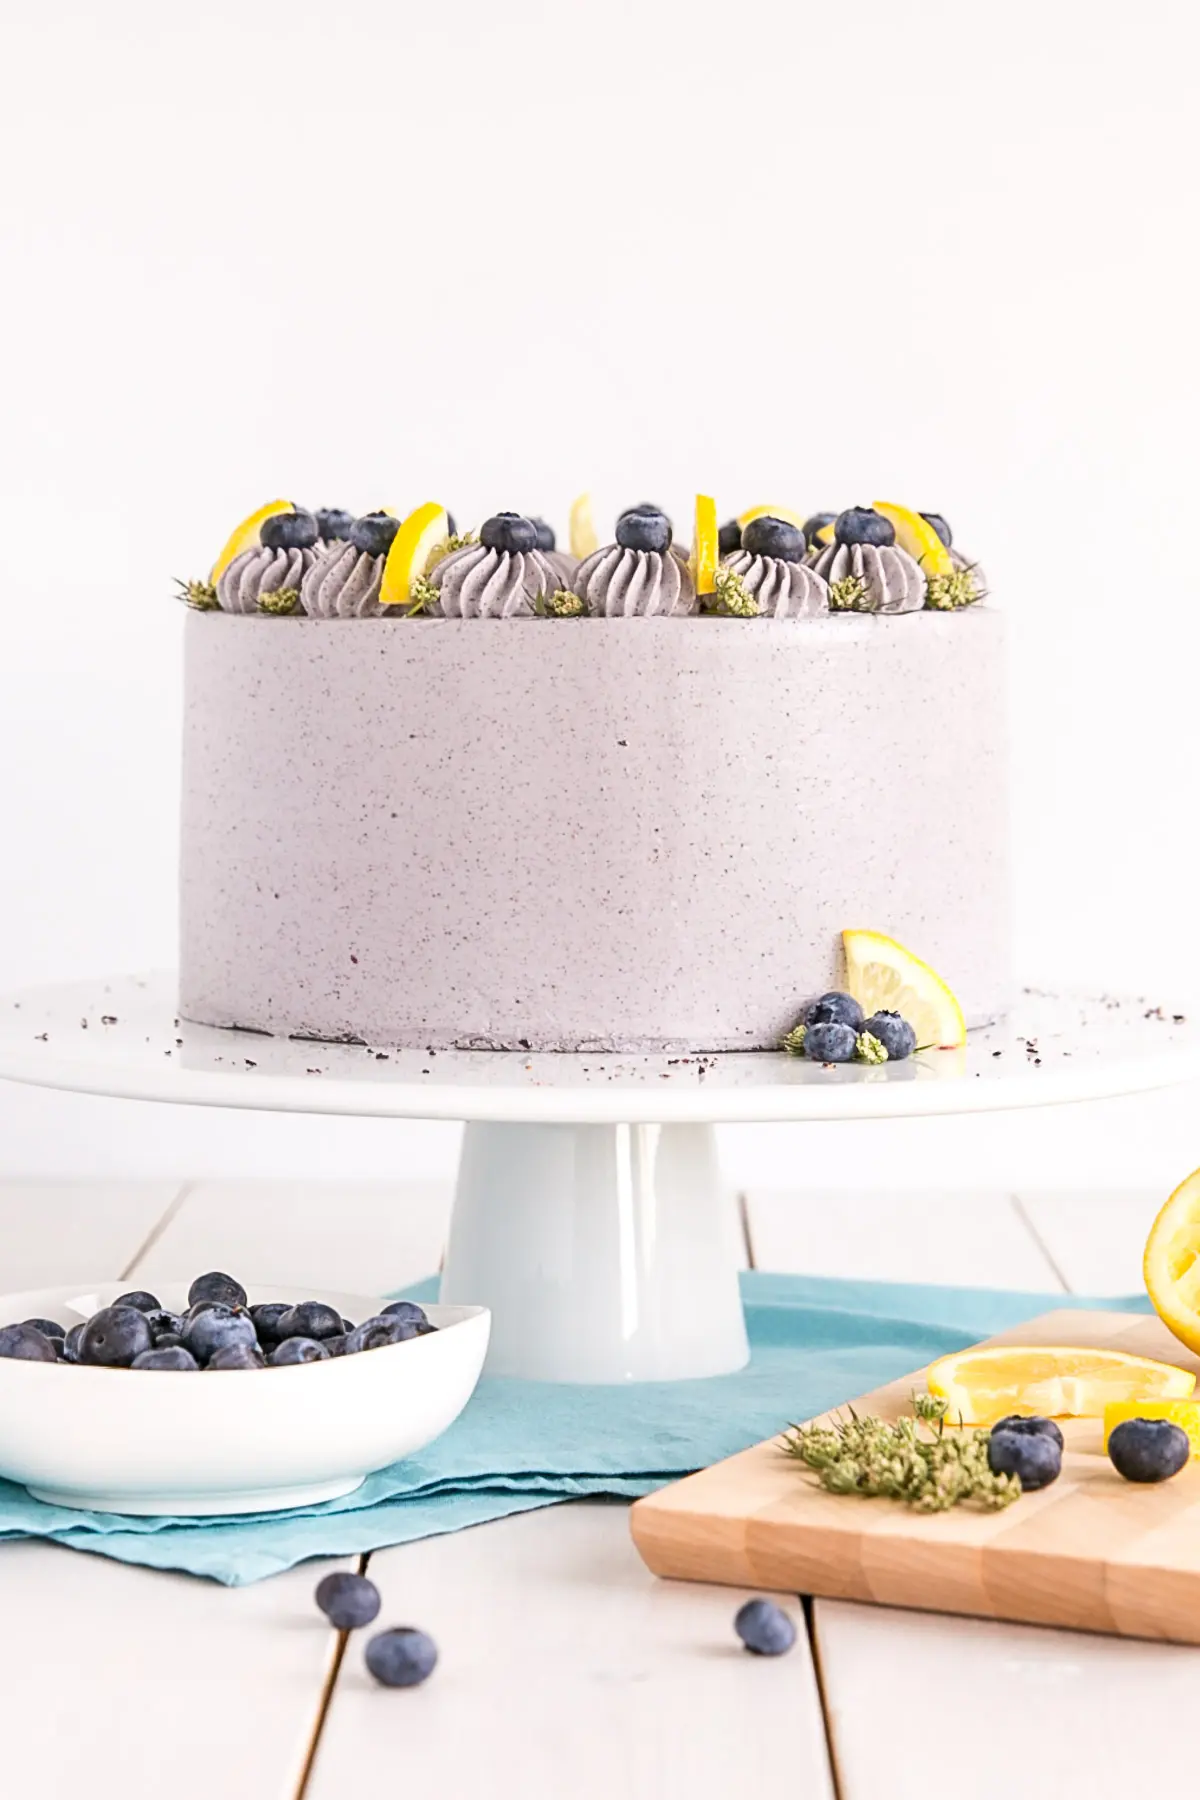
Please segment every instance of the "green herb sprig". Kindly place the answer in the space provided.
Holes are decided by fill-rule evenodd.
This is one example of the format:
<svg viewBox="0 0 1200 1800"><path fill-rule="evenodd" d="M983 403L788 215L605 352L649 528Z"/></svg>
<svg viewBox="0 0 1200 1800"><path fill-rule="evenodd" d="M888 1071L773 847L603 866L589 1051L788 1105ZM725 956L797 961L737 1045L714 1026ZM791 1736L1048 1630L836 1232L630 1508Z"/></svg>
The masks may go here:
<svg viewBox="0 0 1200 1800"><path fill-rule="evenodd" d="M176 578L177 598L197 610L215 610L220 607L215 587L211 582L193 579L185 580Z"/></svg>
<svg viewBox="0 0 1200 1800"><path fill-rule="evenodd" d="M890 1423L875 1417L860 1418L851 1408L831 1422L791 1427L784 1437L783 1452L816 1473L819 1484L831 1493L896 1499L923 1513L944 1512L958 1505L973 1505L983 1510L999 1510L1013 1503L1022 1493L1019 1476L993 1474L988 1464L988 1429L961 1430L945 1434L947 1402L925 1393L912 1395L913 1416Z"/></svg>
<svg viewBox="0 0 1200 1800"><path fill-rule="evenodd" d="M937 610L958 610L976 603L983 598L984 594L976 578L973 566L957 567L950 573L928 576L925 608Z"/></svg>
<svg viewBox="0 0 1200 1800"><path fill-rule="evenodd" d="M834 611L868 611L873 610L868 603L868 588L864 576L851 574L830 584L830 608Z"/></svg>
<svg viewBox="0 0 1200 1800"><path fill-rule="evenodd" d="M259 593L258 610L266 614L287 615L294 613L299 609L300 597L299 591L293 587Z"/></svg>

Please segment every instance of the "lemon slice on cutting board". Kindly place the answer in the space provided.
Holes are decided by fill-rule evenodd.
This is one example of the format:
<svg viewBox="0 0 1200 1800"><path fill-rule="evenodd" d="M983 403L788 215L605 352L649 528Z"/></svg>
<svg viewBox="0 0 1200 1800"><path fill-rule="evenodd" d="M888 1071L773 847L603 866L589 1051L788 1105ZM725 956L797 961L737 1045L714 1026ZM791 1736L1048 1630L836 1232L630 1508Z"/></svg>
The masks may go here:
<svg viewBox="0 0 1200 1800"><path fill-rule="evenodd" d="M593 554L600 546L593 518L591 495L586 492L577 497L571 505L569 519L569 539L571 555L580 561Z"/></svg>
<svg viewBox="0 0 1200 1800"><path fill-rule="evenodd" d="M215 584L237 556L258 545L261 526L268 518L295 510L294 503L286 500L275 500L264 505L248 516L234 529L210 572L210 582Z"/></svg>
<svg viewBox="0 0 1200 1800"><path fill-rule="evenodd" d="M1177 1187L1159 1213L1152 1226L1145 1247L1143 1269L1147 1291L1160 1318L1183 1344L1200 1354L1200 1168Z"/></svg>
<svg viewBox="0 0 1200 1800"><path fill-rule="evenodd" d="M932 526L918 512L892 503L873 501L873 509L887 519L893 526L899 546L913 556L926 576L954 574L955 565L948 549Z"/></svg>
<svg viewBox="0 0 1200 1800"><path fill-rule="evenodd" d="M770 517L777 518L802 529L805 522L804 517L793 509L785 507L766 505L759 505L748 509L737 516L737 523L743 530L747 524L760 517Z"/></svg>
<svg viewBox="0 0 1200 1800"><path fill-rule="evenodd" d="M412 584L434 561L439 550L444 554L449 534L448 517L444 507L432 502L419 507L402 521L389 548L382 575L379 598L380 606L407 606L412 602Z"/></svg>
<svg viewBox="0 0 1200 1800"><path fill-rule="evenodd" d="M1119 1424L1135 1419L1162 1420L1178 1425L1188 1435L1191 1458L1200 1457L1200 1399L1162 1400L1140 1398L1109 1402L1104 1409L1104 1450L1108 1450L1110 1436Z"/></svg>
<svg viewBox="0 0 1200 1800"><path fill-rule="evenodd" d="M918 1047L958 1048L966 1042L966 1028L961 1008L949 985L927 964L892 938L871 931L847 930L842 933L847 967L847 990L859 1001L868 1017L879 1009L897 1011L914 1028Z"/></svg>
<svg viewBox="0 0 1200 1800"><path fill-rule="evenodd" d="M719 560L719 529L715 497L697 494L695 503L693 542L689 560L689 567L697 596L711 594L715 587L715 575Z"/></svg>
<svg viewBox="0 0 1200 1800"><path fill-rule="evenodd" d="M1186 1400L1191 1396L1197 1377L1174 1366L1116 1351L1091 1348L994 1345L970 1349L944 1357L930 1367L926 1376L929 1392L947 1401L950 1422L987 1426L1008 1415L1056 1417L1103 1417L1111 1402L1130 1400Z"/></svg>

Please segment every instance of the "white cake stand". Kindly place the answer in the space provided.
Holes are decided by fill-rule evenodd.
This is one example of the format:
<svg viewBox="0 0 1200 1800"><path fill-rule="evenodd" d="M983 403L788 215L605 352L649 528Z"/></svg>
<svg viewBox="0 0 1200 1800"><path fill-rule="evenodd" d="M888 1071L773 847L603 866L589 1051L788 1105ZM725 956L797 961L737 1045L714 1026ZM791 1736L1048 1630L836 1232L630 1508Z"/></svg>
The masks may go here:
<svg viewBox="0 0 1200 1800"><path fill-rule="evenodd" d="M1200 1078L1200 1030L1156 999L1065 996L1026 989L1006 1023L973 1034L965 1051L931 1052L895 1065L824 1067L770 1052L668 1058L412 1051L283 1039L189 1025L176 1018L173 975L123 976L43 987L0 998L0 1078L117 1097L278 1111L467 1121L441 1293L444 1303L486 1303L494 1312L490 1372L546 1379L594 1382L692 1377L735 1371L749 1356L737 1281L736 1212L718 1166L715 1123L869 1119L986 1111L1107 1098Z"/></svg>

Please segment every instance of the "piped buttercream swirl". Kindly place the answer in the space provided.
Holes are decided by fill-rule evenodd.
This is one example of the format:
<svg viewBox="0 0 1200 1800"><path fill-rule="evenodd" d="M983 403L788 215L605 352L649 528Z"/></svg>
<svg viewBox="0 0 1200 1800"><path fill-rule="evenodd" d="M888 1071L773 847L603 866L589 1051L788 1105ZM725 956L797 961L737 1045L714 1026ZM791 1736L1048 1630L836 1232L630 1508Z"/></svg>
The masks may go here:
<svg viewBox="0 0 1200 1800"><path fill-rule="evenodd" d="M725 566L738 576L746 591L758 602L759 616L781 618L803 618L823 615L830 611L829 589L825 580L806 564L739 551L725 559Z"/></svg>
<svg viewBox="0 0 1200 1800"><path fill-rule="evenodd" d="M220 609L232 613L253 613L259 610L262 596L286 589L300 591L305 576L314 563L313 549L274 549L255 545L232 560L215 585Z"/></svg>
<svg viewBox="0 0 1200 1800"><path fill-rule="evenodd" d="M915 559L898 545L843 544L835 542L823 551L812 567L829 585L832 607L838 610L840 597L842 609L889 614L901 614L921 609L925 604L926 580ZM857 584L858 592L843 584Z"/></svg>
<svg viewBox="0 0 1200 1800"><path fill-rule="evenodd" d="M615 545L600 548L580 563L575 574L574 590L582 599L587 613L613 617L652 616L677 616L696 612L696 596L689 568L670 552L636 550Z"/></svg>
<svg viewBox="0 0 1200 1800"><path fill-rule="evenodd" d="M348 540L333 540L306 573L301 589L301 605L308 615L318 619L380 617L384 612L401 613L404 609L382 608L378 601L386 556L372 556L360 551Z"/></svg>
<svg viewBox="0 0 1200 1800"><path fill-rule="evenodd" d="M448 618L527 618L537 616L537 601L562 586L559 572L542 551L509 552L474 543L445 556L429 573L429 579L438 593L438 607L428 609Z"/></svg>

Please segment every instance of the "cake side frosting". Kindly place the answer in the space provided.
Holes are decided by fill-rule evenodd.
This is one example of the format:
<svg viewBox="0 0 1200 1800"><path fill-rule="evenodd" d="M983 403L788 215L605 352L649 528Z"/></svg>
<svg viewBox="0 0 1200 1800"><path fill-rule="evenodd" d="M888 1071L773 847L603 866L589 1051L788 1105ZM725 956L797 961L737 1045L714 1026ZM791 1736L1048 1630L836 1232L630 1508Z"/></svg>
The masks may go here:
<svg viewBox="0 0 1200 1800"><path fill-rule="evenodd" d="M539 1049L714 1050L776 1046L805 999L840 979L840 931L859 924L889 933L927 959L955 988L971 1024L1002 1013L1009 997L1006 778L1002 616L984 607L966 611L783 619L611 617L489 631L468 620L415 618L388 630L353 619L192 614L187 618L181 913L181 1010L201 1022L373 1043Z"/></svg>

